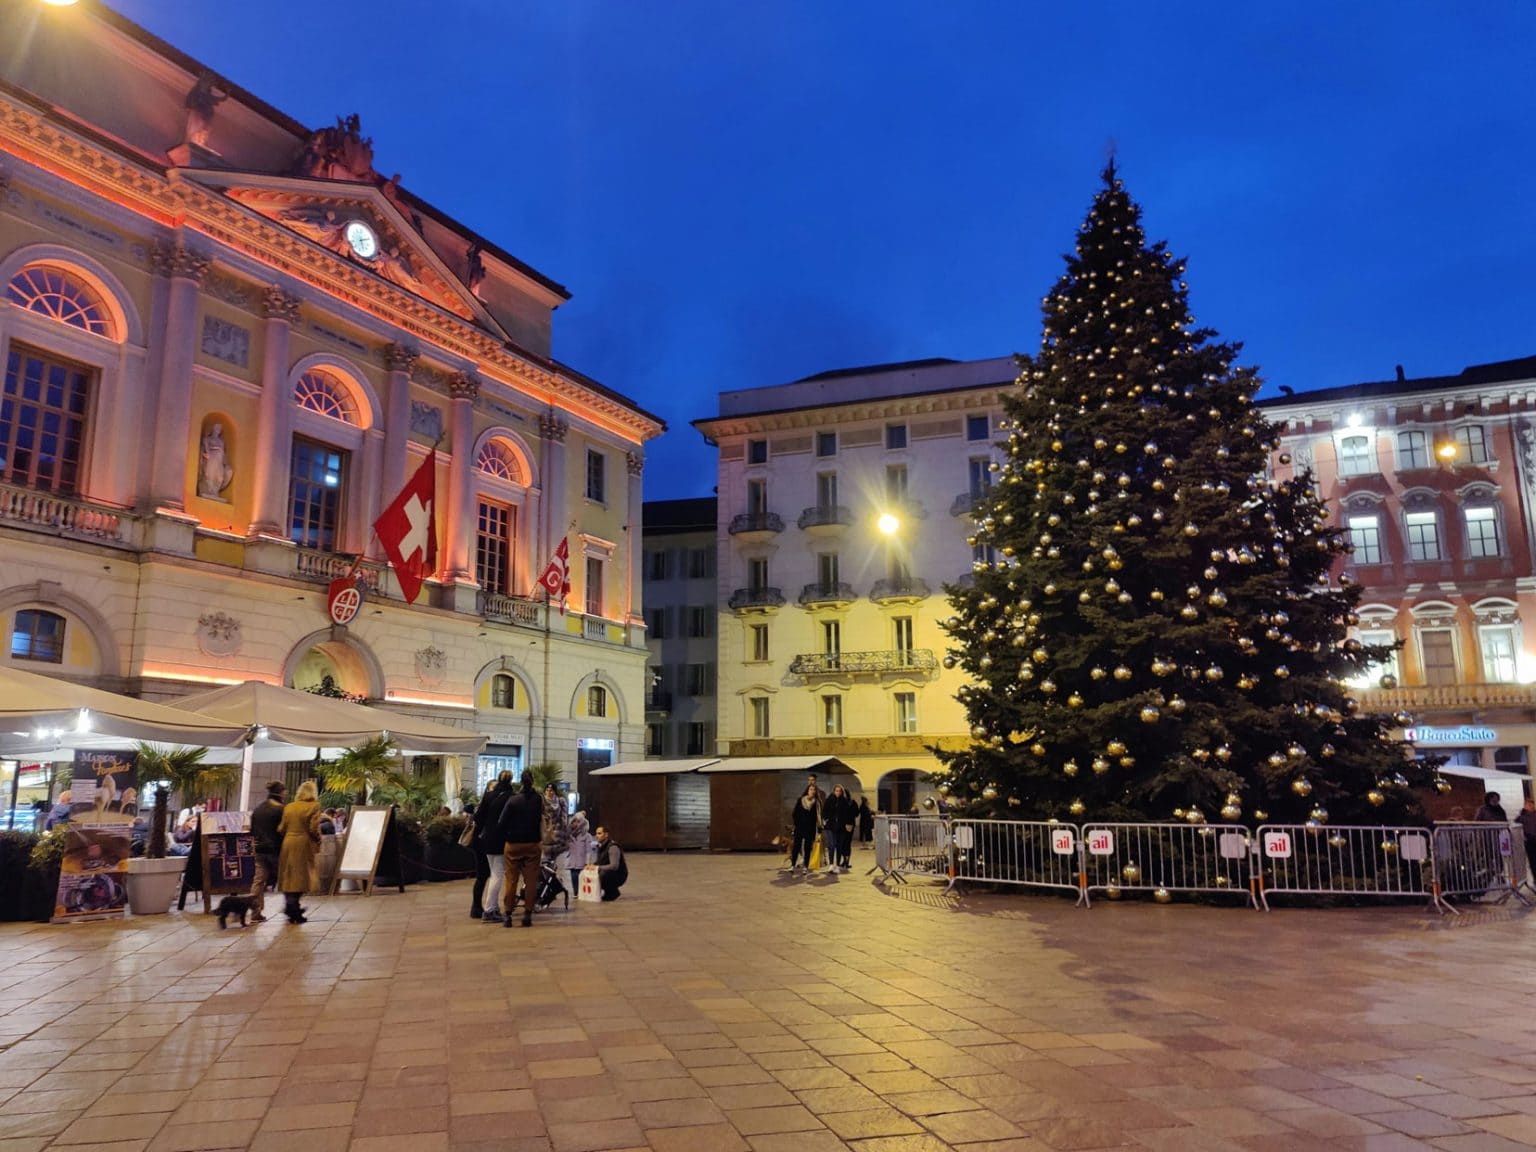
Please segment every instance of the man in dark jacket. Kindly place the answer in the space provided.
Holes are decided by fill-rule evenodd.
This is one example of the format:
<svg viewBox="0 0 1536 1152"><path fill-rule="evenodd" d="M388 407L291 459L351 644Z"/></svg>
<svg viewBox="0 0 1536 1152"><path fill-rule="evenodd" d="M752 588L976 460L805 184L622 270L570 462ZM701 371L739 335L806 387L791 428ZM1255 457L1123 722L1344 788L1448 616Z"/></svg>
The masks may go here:
<svg viewBox="0 0 1536 1152"><path fill-rule="evenodd" d="M521 922L523 926L531 926L540 871L543 801L534 789L532 773L525 769L521 776L520 790L507 800L498 821L498 828L504 842L506 908L505 927L511 927L518 879L523 881L524 911Z"/></svg>
<svg viewBox="0 0 1536 1152"><path fill-rule="evenodd" d="M627 862L621 849L610 837L606 827L598 827L595 833L598 850L596 859L601 890L601 900L606 902L619 899L620 889L628 877Z"/></svg>
<svg viewBox="0 0 1536 1152"><path fill-rule="evenodd" d="M281 840L277 830L283 814L286 788L281 781L272 781L267 786L267 797L251 814L250 823L255 855L255 872L250 893L252 919L258 922L264 921L264 898L267 888L277 877Z"/></svg>
<svg viewBox="0 0 1536 1152"><path fill-rule="evenodd" d="M1526 799L1521 812L1516 815L1515 821L1520 827L1522 832L1527 861L1526 886L1536 888L1536 875L1532 874L1536 866L1536 800Z"/></svg>
<svg viewBox="0 0 1536 1152"><path fill-rule="evenodd" d="M505 873L504 841L498 822L507 802L513 793L512 773L504 770L487 789L474 814L475 833L472 848L476 857L476 878L472 899L472 917L480 916L486 921L501 922L501 895Z"/></svg>
<svg viewBox="0 0 1536 1152"><path fill-rule="evenodd" d="M1500 802L1500 797L1497 792L1486 792L1484 804L1477 811L1474 816L1474 821L1485 822L1497 822L1501 824L1509 824L1508 818Z"/></svg>

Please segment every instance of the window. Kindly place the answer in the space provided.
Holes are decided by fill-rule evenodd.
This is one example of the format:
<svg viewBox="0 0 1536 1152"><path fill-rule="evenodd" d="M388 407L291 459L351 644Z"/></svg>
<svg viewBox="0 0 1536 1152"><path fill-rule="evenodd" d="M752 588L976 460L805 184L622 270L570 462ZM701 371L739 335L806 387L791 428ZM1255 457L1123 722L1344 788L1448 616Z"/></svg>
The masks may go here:
<svg viewBox="0 0 1536 1152"><path fill-rule="evenodd" d="M1494 508L1485 506L1464 509L1468 538L1468 556L1472 558L1498 557L1501 553L1497 515Z"/></svg>
<svg viewBox="0 0 1536 1152"><path fill-rule="evenodd" d="M93 374L86 369L12 343L8 354L3 396L0 400L0 480L34 489L67 494L75 492L79 486L83 439Z"/></svg>
<svg viewBox="0 0 1536 1152"><path fill-rule="evenodd" d="M843 713L841 696L833 695L821 697L822 707L822 720L823 734L830 736L840 736L843 732Z"/></svg>
<svg viewBox="0 0 1536 1152"><path fill-rule="evenodd" d="M498 674L492 677L491 686L491 707L502 709L512 709L516 707L516 698L515 681L512 676L505 674Z"/></svg>
<svg viewBox="0 0 1536 1152"><path fill-rule="evenodd" d="M973 498L982 496L990 489L992 480L991 459L987 457L971 457L968 462L968 491Z"/></svg>
<svg viewBox="0 0 1536 1152"><path fill-rule="evenodd" d="M768 511L767 492L767 482L762 479L752 479L747 482L747 512L749 516L758 517L765 515Z"/></svg>
<svg viewBox="0 0 1536 1152"><path fill-rule="evenodd" d="M768 559L763 557L748 559L748 586L753 591L763 591L769 587Z"/></svg>
<svg viewBox="0 0 1536 1152"><path fill-rule="evenodd" d="M343 451L297 436L292 447L290 477L290 539L297 545L325 551L336 551L340 529L342 497L348 456Z"/></svg>
<svg viewBox="0 0 1536 1152"><path fill-rule="evenodd" d="M34 609L21 609L16 614L11 641L10 654L12 659L57 663L62 663L65 628L65 617L52 612Z"/></svg>
<svg viewBox="0 0 1536 1152"><path fill-rule="evenodd" d="M749 699L750 715L750 727L751 735L756 738L770 738L770 700L765 697L753 697Z"/></svg>
<svg viewBox="0 0 1536 1152"><path fill-rule="evenodd" d="M668 553L664 549L646 552L646 580L663 581L667 579L668 561Z"/></svg>
<svg viewBox="0 0 1536 1152"><path fill-rule="evenodd" d="M1430 462L1428 438L1425 432L1416 430L1402 431L1397 434L1397 464L1400 471L1404 470L1423 469L1429 467Z"/></svg>
<svg viewBox="0 0 1536 1152"><path fill-rule="evenodd" d="M708 606L697 606L688 608L688 636L694 638L702 638L714 636L714 629L715 613L713 608Z"/></svg>
<svg viewBox="0 0 1536 1152"><path fill-rule="evenodd" d="M358 424L356 408L346 387L339 379L324 371L310 371L303 374L295 384L294 393L294 403L299 407L350 425Z"/></svg>
<svg viewBox="0 0 1536 1152"><path fill-rule="evenodd" d="M597 451L588 448L586 456L586 499L599 503L606 503L606 457Z"/></svg>
<svg viewBox="0 0 1536 1152"><path fill-rule="evenodd" d="M708 737L708 724L703 722L689 722L685 729L685 754L691 756L698 756L707 755Z"/></svg>
<svg viewBox="0 0 1536 1152"><path fill-rule="evenodd" d="M606 688L595 685L588 688L587 696L587 715L593 717L606 717L608 700Z"/></svg>
<svg viewBox="0 0 1536 1152"><path fill-rule="evenodd" d="M515 511L512 507L481 499L479 503L476 543L476 575L481 587L487 591L500 594L511 594L514 588L512 565L512 542L514 535Z"/></svg>
<svg viewBox="0 0 1536 1152"><path fill-rule="evenodd" d="M521 466L515 454L502 440L490 440L482 449L476 462L477 469L481 472L500 480L520 485L524 480Z"/></svg>
<svg viewBox="0 0 1536 1152"><path fill-rule="evenodd" d="M1454 433L1454 438L1459 450L1458 455L1469 464L1484 464L1489 460L1484 429L1476 424L1457 428Z"/></svg>
<svg viewBox="0 0 1536 1152"><path fill-rule="evenodd" d="M838 503L838 479L836 473L826 472L817 474L816 481L816 506L820 509L828 510L835 509Z"/></svg>
<svg viewBox="0 0 1536 1152"><path fill-rule="evenodd" d="M690 549L688 553L688 579L700 579L713 578L715 574L715 549L711 546Z"/></svg>
<svg viewBox="0 0 1536 1152"><path fill-rule="evenodd" d="M1350 539L1356 563L1374 565L1382 563L1382 554L1380 530L1378 517L1373 516L1349 516L1348 521Z"/></svg>
<svg viewBox="0 0 1536 1152"><path fill-rule="evenodd" d="M1420 646L1424 668L1425 684L1432 686L1454 685L1457 680L1457 674L1453 632L1449 629L1422 629L1419 634Z"/></svg>
<svg viewBox="0 0 1536 1152"><path fill-rule="evenodd" d="M916 695L912 692L898 692L894 694L895 718L895 729L898 734L914 734L918 731L917 724Z"/></svg>
<svg viewBox="0 0 1536 1152"><path fill-rule="evenodd" d="M969 415L966 420L966 440L971 441L987 441L990 437L990 424L988 414Z"/></svg>
<svg viewBox="0 0 1536 1152"><path fill-rule="evenodd" d="M768 443L766 439L752 439L747 442L747 463L755 465L767 464L768 459Z"/></svg>
<svg viewBox="0 0 1536 1152"><path fill-rule="evenodd" d="M816 437L816 456L820 458L834 457L837 452L837 434L833 432L817 432Z"/></svg>
<svg viewBox="0 0 1536 1152"><path fill-rule="evenodd" d="M1478 630L1482 657L1484 681L1490 683L1513 683L1517 680L1516 665L1515 631L1512 625L1481 626Z"/></svg>
<svg viewBox="0 0 1536 1152"><path fill-rule="evenodd" d="M913 646L913 619L909 616L897 616L892 618L893 632L893 647L900 657L902 663L910 663Z"/></svg>
<svg viewBox="0 0 1536 1152"><path fill-rule="evenodd" d="M1372 454L1370 437L1361 435L1343 437L1339 449L1339 472L1341 476L1350 476L1372 474L1375 470Z"/></svg>
<svg viewBox="0 0 1536 1152"><path fill-rule="evenodd" d="M1374 687L1383 674L1398 675L1397 652L1395 648L1385 660L1370 665L1358 679L1358 683L1363 687ZM1356 631L1356 638L1361 645L1369 647L1374 646L1393 648L1397 643L1397 634L1390 628L1362 628Z"/></svg>
<svg viewBox="0 0 1536 1152"><path fill-rule="evenodd" d="M840 655L840 622L835 620L828 620L821 623L823 653L829 657L836 657Z"/></svg>
<svg viewBox="0 0 1536 1152"><path fill-rule="evenodd" d="M648 622L647 626L648 638L653 639L664 639L667 635L666 623L667 619L667 608L655 608L648 611Z"/></svg>
<svg viewBox="0 0 1536 1152"><path fill-rule="evenodd" d="M111 337L113 333L111 320L99 295L80 279L63 269L42 265L31 265L18 272L7 286L7 299L24 309L93 334Z"/></svg>
<svg viewBox="0 0 1536 1152"><path fill-rule="evenodd" d="M903 424L888 424L885 428L885 447L889 450L898 450L907 448L907 426Z"/></svg>
<svg viewBox="0 0 1536 1152"><path fill-rule="evenodd" d="M765 662L769 660L769 630L767 624L756 624L750 626L750 660L756 662Z"/></svg>
<svg viewBox="0 0 1536 1152"><path fill-rule="evenodd" d="M1408 512L1405 516L1405 523L1410 561L1437 561L1442 558L1438 530L1437 516L1433 511Z"/></svg>
<svg viewBox="0 0 1536 1152"><path fill-rule="evenodd" d="M604 562L602 558L588 556L586 561L585 606L586 614L590 616L602 616L604 612Z"/></svg>
<svg viewBox="0 0 1536 1152"><path fill-rule="evenodd" d="M665 725L656 723L646 725L646 755L656 757L665 756Z"/></svg>
<svg viewBox="0 0 1536 1152"><path fill-rule="evenodd" d="M997 559L996 549L991 545L978 542L973 548L973 564L993 565Z"/></svg>
<svg viewBox="0 0 1536 1152"><path fill-rule="evenodd" d="M908 467L904 464L887 465L886 472L886 497L892 501L905 501L908 493Z"/></svg>
<svg viewBox="0 0 1536 1152"><path fill-rule="evenodd" d="M684 695L697 697L712 696L715 690L715 665L711 663L697 663L684 665Z"/></svg>
<svg viewBox="0 0 1536 1152"><path fill-rule="evenodd" d="M818 565L818 579L820 586L824 589L834 588L839 582L839 557L837 553L819 553L817 557Z"/></svg>

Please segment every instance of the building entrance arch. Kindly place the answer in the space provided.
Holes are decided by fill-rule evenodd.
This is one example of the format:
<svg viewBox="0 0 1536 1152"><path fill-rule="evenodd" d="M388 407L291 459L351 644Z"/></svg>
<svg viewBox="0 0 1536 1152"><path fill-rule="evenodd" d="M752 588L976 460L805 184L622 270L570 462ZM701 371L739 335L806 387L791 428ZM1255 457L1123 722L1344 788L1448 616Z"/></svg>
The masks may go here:
<svg viewBox="0 0 1536 1152"><path fill-rule="evenodd" d="M379 662L369 648L339 627L315 632L299 641L291 651L285 663L283 683L289 687L307 691L332 687L350 696L368 700L382 699L384 695L384 678Z"/></svg>
<svg viewBox="0 0 1536 1152"><path fill-rule="evenodd" d="M918 769L893 769L882 774L877 782L878 812L890 815L932 814L937 812L938 793L930 780L929 771Z"/></svg>

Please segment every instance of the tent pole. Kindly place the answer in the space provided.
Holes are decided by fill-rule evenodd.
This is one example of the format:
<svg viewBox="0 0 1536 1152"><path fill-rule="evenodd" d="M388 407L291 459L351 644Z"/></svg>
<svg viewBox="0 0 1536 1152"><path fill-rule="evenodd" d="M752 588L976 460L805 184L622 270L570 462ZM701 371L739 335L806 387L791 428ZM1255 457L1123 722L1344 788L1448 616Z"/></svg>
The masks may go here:
<svg viewBox="0 0 1536 1152"><path fill-rule="evenodd" d="M253 770L254 741L248 740L243 746L242 751L241 774L237 811L247 811L249 807L250 794Z"/></svg>

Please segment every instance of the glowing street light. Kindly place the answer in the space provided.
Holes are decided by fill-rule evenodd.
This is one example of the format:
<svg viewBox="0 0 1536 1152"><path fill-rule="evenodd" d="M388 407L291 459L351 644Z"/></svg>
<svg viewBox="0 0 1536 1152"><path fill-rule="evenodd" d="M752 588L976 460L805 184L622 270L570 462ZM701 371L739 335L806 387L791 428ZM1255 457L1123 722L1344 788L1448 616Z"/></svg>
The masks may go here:
<svg viewBox="0 0 1536 1152"><path fill-rule="evenodd" d="M72 6L78 2L78 0L42 0L43 3L49 6L60 7L65 7Z"/></svg>
<svg viewBox="0 0 1536 1152"><path fill-rule="evenodd" d="M900 521L894 514L887 512L881 514L877 521L877 527L881 534L888 536L894 536L900 529Z"/></svg>
<svg viewBox="0 0 1536 1152"><path fill-rule="evenodd" d="M1440 445L1437 450L1437 455L1443 460L1447 462L1453 461L1457 454L1457 449L1455 443L1447 442Z"/></svg>

